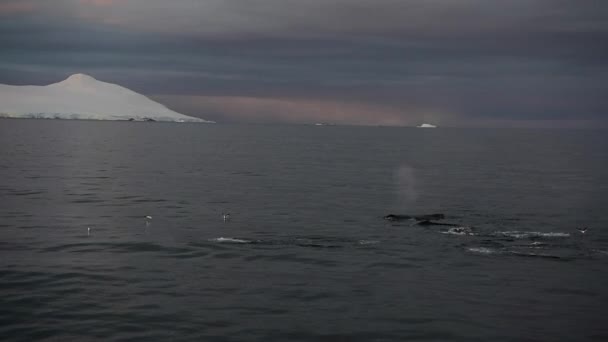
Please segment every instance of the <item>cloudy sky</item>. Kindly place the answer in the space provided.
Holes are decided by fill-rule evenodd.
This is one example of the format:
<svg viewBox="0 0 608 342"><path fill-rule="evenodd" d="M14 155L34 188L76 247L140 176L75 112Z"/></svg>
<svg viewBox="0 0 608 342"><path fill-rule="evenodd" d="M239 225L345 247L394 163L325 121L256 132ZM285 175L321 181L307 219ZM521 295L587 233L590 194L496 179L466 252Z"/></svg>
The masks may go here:
<svg viewBox="0 0 608 342"><path fill-rule="evenodd" d="M222 122L278 122L305 123L322 122L373 125L412 125L428 122L446 126L553 127L608 127L608 1L602 0L202 0L0 0L0 84L47 84L57 82L74 73L82 72L104 81L120 84L146 95L182 113Z"/></svg>

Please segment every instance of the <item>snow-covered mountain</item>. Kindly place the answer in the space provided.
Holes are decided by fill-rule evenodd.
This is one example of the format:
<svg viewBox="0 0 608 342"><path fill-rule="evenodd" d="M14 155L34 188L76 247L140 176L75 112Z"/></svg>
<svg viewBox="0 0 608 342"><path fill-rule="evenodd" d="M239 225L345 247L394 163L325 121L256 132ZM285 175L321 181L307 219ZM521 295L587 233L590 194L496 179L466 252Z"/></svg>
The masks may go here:
<svg viewBox="0 0 608 342"><path fill-rule="evenodd" d="M418 126L415 127L422 128L436 128L437 126L431 124L425 123L422 124Z"/></svg>
<svg viewBox="0 0 608 342"><path fill-rule="evenodd" d="M0 117L25 118L104 120L159 121L182 122L211 122L175 112L145 96L118 85L99 81L90 76L82 74L75 74L63 81L45 86L24 86L0 85Z"/></svg>

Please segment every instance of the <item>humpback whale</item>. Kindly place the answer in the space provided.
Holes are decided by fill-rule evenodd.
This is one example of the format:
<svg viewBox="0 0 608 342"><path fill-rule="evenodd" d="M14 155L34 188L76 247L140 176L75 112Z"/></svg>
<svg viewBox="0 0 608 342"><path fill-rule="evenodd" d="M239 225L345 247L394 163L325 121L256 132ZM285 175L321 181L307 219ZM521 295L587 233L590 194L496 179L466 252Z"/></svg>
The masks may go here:
<svg viewBox="0 0 608 342"><path fill-rule="evenodd" d="M432 225L441 226L460 227L462 227L462 225L450 223L444 223L436 222L429 220L422 220L416 223L417 225L428 226Z"/></svg>

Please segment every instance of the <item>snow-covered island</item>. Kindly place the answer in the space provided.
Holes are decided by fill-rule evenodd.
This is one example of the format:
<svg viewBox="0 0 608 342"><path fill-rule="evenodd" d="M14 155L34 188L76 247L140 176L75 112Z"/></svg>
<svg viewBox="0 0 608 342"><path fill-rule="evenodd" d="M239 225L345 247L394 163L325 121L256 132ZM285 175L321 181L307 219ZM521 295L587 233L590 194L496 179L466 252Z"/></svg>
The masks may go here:
<svg viewBox="0 0 608 342"><path fill-rule="evenodd" d="M141 121L191 122L213 123L202 119L188 116L175 112L143 95L118 85L99 81L90 76L82 74L75 74L63 81L45 86L17 86L0 84L0 117L11 118L73 119L88 120L118 120Z"/></svg>
<svg viewBox="0 0 608 342"><path fill-rule="evenodd" d="M415 127L419 128L436 128L437 126L430 124L424 123L418 126Z"/></svg>

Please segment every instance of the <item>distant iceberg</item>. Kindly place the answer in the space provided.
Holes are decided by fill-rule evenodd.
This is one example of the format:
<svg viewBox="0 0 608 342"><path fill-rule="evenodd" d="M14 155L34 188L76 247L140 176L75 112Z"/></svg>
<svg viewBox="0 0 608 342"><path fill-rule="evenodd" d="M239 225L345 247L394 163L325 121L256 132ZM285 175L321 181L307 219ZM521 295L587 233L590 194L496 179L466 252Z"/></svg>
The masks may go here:
<svg viewBox="0 0 608 342"><path fill-rule="evenodd" d="M424 123L418 126L415 127L419 128L436 128L437 126L430 124Z"/></svg>
<svg viewBox="0 0 608 342"><path fill-rule="evenodd" d="M75 74L63 81L45 86L17 86L0 84L0 117L19 118L64 119L97 120L159 121L170 122L193 122L212 123L212 122L178 113L140 94L118 85L99 81L90 76L82 74Z"/></svg>

